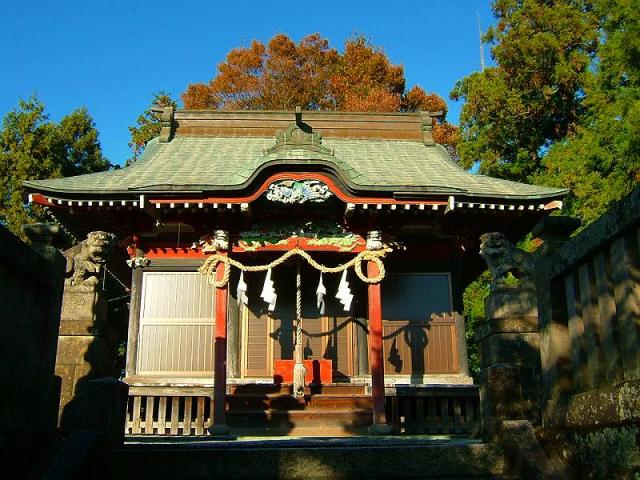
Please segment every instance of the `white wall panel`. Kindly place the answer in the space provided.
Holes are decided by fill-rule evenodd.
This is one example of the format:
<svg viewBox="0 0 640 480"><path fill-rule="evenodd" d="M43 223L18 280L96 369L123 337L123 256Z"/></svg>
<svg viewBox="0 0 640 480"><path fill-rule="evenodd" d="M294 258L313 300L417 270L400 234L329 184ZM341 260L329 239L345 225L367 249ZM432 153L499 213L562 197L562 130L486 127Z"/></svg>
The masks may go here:
<svg viewBox="0 0 640 480"><path fill-rule="evenodd" d="M138 348L138 373L145 375L182 376L213 376L214 326L214 309L215 290L199 272L145 272L143 276L139 343Z"/></svg>

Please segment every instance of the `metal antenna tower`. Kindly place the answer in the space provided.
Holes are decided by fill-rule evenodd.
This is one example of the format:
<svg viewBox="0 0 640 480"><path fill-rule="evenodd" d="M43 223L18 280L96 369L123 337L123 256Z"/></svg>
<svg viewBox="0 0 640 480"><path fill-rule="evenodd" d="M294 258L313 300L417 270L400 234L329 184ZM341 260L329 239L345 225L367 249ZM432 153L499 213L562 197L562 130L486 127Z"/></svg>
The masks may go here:
<svg viewBox="0 0 640 480"><path fill-rule="evenodd" d="M476 10L477 22L479 38L480 58L481 71L484 71L485 68L484 55L482 36L482 33L480 23L480 19L478 10Z"/></svg>

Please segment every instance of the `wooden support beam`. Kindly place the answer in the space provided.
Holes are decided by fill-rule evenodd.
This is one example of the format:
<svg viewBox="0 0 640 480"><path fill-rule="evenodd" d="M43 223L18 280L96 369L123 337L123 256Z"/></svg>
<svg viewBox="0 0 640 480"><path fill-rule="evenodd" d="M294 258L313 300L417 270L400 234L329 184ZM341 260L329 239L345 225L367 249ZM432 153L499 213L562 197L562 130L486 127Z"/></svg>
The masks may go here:
<svg viewBox="0 0 640 480"><path fill-rule="evenodd" d="M214 357L215 361L214 368L214 404L213 425L209 428L209 432L213 435L225 435L230 431L226 425L226 411L227 349L227 341L228 285L216 289L215 297L215 330ZM216 281L221 282L224 276L224 262L219 262L216 268ZM222 255L226 255L226 252L217 252Z"/></svg>
<svg viewBox="0 0 640 480"><path fill-rule="evenodd" d="M449 196L447 205L445 209L445 214L446 214L454 210L456 206L455 197L453 196Z"/></svg>
<svg viewBox="0 0 640 480"><path fill-rule="evenodd" d="M228 366L227 370L230 378L240 378L241 374L240 366L241 362L240 353L241 349L240 330L240 308L237 299L237 295L234 289L230 289L228 296L228 307L227 305L228 325L227 339L228 345L228 359L227 357ZM239 274L237 270L232 270L230 278L230 284L234 285L238 282Z"/></svg>
<svg viewBox="0 0 640 480"><path fill-rule="evenodd" d="M458 366L458 373L464 375L469 375L468 361L466 337L465 336L465 321L464 316L455 311L454 315L458 358L457 357Z"/></svg>
<svg viewBox="0 0 640 480"><path fill-rule="evenodd" d="M382 315L381 292L381 285L379 284L369 284L368 289L368 308L370 340L370 347L369 362L371 367L372 387L373 413L373 423L370 429L370 433L377 434L386 433L390 433L391 426L387 425L385 412L384 367L383 341L382 334ZM379 275L379 269L376 263L372 261L368 261L367 266L367 273L368 277L374 277Z"/></svg>
<svg viewBox="0 0 640 480"><path fill-rule="evenodd" d="M357 351L356 352L357 361L356 370L356 374L363 377L369 375L368 342L367 328L368 324L368 320L365 318L359 318L354 324Z"/></svg>
<svg viewBox="0 0 640 480"><path fill-rule="evenodd" d="M351 203L347 203L346 207L345 208L344 219L345 221L349 221L352 217L355 212L356 207L355 204Z"/></svg>
<svg viewBox="0 0 640 480"><path fill-rule="evenodd" d="M248 203L243 203L241 204L240 205L240 210L241 214L244 218L246 221L251 222L252 220L252 209L250 204Z"/></svg>
<svg viewBox="0 0 640 480"><path fill-rule="evenodd" d="M125 372L127 377L134 376L137 372L137 368L136 364L137 360L139 329L141 307L142 285L142 270L136 267L132 272L131 292L129 313L128 336L127 344Z"/></svg>

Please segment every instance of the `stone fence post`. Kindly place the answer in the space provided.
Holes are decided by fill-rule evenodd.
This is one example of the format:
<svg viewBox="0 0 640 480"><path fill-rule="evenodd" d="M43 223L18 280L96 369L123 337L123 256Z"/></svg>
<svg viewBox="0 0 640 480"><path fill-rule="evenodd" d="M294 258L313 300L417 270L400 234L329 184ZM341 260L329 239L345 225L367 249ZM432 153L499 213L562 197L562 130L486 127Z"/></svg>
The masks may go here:
<svg viewBox="0 0 640 480"><path fill-rule="evenodd" d="M58 342L58 350L56 362L56 374L62 378L62 391L59 409L59 422L62 433L66 435L75 429L84 429L77 424L78 412L86 408L81 404L85 396L79 394L91 380L107 376L111 373L112 357L109 340L106 334L107 328L107 301L100 285L103 272L103 265L114 243L114 237L110 234L98 231L89 233L87 239L63 253L67 259L67 277L65 282Z"/></svg>
<svg viewBox="0 0 640 480"><path fill-rule="evenodd" d="M78 408L74 411L75 417L73 421L74 427L79 430L96 432L103 436L104 446L111 447L123 446L124 438L124 428L126 417L128 394L128 385L114 378L106 377L86 382L86 386L78 394Z"/></svg>
<svg viewBox="0 0 640 480"><path fill-rule="evenodd" d="M482 236L481 253L493 276L490 294L485 301L486 322L477 334L480 356L480 393L483 436L488 439L496 438L503 420L528 420L534 425L540 423L539 389L540 375L540 347L538 321L537 296L533 280L534 269L531 255L513 246L501 233L490 233ZM514 284L505 279L510 271L521 278Z"/></svg>

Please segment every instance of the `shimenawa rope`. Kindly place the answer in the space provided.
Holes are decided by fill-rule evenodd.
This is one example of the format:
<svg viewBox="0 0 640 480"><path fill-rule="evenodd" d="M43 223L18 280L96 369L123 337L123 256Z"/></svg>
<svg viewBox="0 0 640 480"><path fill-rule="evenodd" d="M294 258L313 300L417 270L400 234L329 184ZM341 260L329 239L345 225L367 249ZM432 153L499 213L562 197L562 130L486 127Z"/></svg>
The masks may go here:
<svg viewBox="0 0 640 480"><path fill-rule="evenodd" d="M199 272L207 276L210 283L217 288L221 288L227 285L229 281L230 271L231 266L235 267L243 271L252 272L265 271L280 265L292 256L297 255L305 259L311 266L324 273L338 273L353 266L357 275L363 282L371 284L379 283L385 276L385 270L382 259L391 249L387 247L380 250L366 250L361 252L349 261L343 264L333 267L328 267L317 262L305 251L297 247L288 251L280 257L265 265L245 265L240 262L225 255L217 253L210 256L199 269ZM362 261L373 261L377 266L380 273L374 277L367 277L362 270ZM215 279L216 268L219 263L224 263L224 271L223 278L219 281Z"/></svg>

